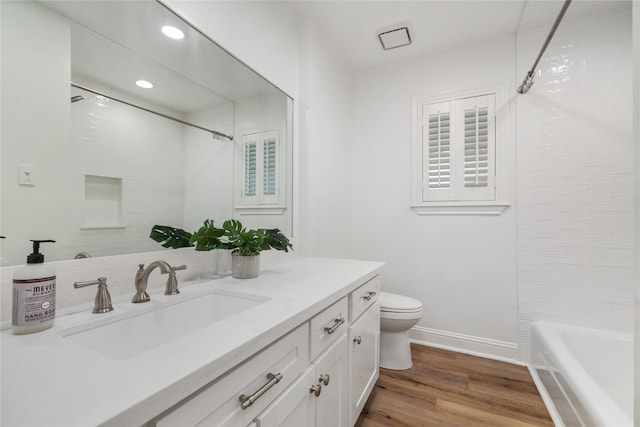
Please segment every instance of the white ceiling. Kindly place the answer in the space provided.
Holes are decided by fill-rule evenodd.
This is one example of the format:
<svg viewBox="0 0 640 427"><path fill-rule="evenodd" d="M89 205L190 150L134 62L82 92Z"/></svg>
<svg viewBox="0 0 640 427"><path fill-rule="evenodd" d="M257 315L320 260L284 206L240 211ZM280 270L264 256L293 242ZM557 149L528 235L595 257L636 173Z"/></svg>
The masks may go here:
<svg viewBox="0 0 640 427"><path fill-rule="evenodd" d="M340 53L351 68L365 68L412 57L425 56L457 48L481 40L515 33L520 29L540 27L551 27L565 0L426 0L408 1L398 0L376 1L294 1L287 2L295 15L315 21L332 44ZM379 32L397 24L410 26L413 41L411 45L391 50L383 51L377 36ZM629 6L632 2L580 0L574 0L567 13L566 18L595 12L605 8Z"/></svg>

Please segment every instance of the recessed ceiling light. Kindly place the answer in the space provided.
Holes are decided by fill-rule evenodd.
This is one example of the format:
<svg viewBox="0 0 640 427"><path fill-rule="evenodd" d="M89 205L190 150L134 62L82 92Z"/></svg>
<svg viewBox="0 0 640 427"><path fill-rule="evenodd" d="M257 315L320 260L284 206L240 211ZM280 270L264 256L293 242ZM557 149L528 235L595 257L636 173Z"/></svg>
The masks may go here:
<svg viewBox="0 0 640 427"><path fill-rule="evenodd" d="M162 28L162 32L168 37L178 40L184 38L184 32L179 29L175 27L171 26L163 26Z"/></svg>
<svg viewBox="0 0 640 427"><path fill-rule="evenodd" d="M136 80L136 85L142 88L148 89L153 88L153 84L145 80L138 80L137 82Z"/></svg>
<svg viewBox="0 0 640 427"><path fill-rule="evenodd" d="M385 50L387 50L411 44L411 38L408 27L402 26L391 30L379 33L378 36L382 45Z"/></svg>

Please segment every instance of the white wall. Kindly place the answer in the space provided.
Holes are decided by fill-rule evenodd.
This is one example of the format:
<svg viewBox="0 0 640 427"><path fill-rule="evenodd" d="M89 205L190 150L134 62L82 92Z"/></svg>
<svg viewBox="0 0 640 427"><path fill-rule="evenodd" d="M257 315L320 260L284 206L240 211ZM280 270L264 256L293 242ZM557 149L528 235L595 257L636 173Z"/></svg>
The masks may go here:
<svg viewBox="0 0 640 427"><path fill-rule="evenodd" d="M11 204L3 203L0 233L8 238L2 241L2 257L13 263L26 261L26 255L31 252L31 239L58 239L63 244L69 241L68 233L59 235L52 223L65 230L69 230L69 214L73 213L72 207L57 202L61 199L69 201L71 193L71 176L59 160L69 155L69 128L58 124L69 123L70 112L69 93L70 65L70 29L67 21L39 4L28 2L2 2L1 41L2 45L1 80L2 100L1 133L2 149L1 188L3 200L20 201ZM26 164L34 166L35 186L18 185L19 164ZM63 249L48 245L42 250L54 260ZM42 216L48 217L50 221L41 221Z"/></svg>
<svg viewBox="0 0 640 427"><path fill-rule="evenodd" d="M342 257L349 255L348 249L352 237L349 220L350 183L352 162L350 156L352 118L351 113L351 78L349 70L344 66L345 62L327 42L319 28L312 21L306 21L302 36L303 44L303 53L301 57L301 93L305 95L302 102L302 125L304 133L302 159L307 186L300 188L300 197L306 199L308 232L312 253L316 255Z"/></svg>
<svg viewBox="0 0 640 427"><path fill-rule="evenodd" d="M399 62L387 66L356 71L353 80L354 90L353 125L351 151L350 255L357 258L380 260L387 263L383 271L382 289L403 294L421 300L425 314L411 335L414 339L509 358L517 358L517 311L516 218L514 206L507 208L500 216L468 216L464 215L418 216L411 210L411 191L412 99L439 95L448 92L477 89L503 84L506 91L514 86L515 58L515 39L506 37L477 43L460 50L429 57ZM510 139L497 144L509 144L509 164L513 166L515 159ZM512 175L508 183L511 202L515 203L514 182Z"/></svg>
<svg viewBox="0 0 640 427"><path fill-rule="evenodd" d="M541 72L531 90L518 98L518 196L520 344L522 358L527 361L531 322L542 319L627 332L633 329L632 267L633 241L633 166L632 157L631 27L630 9L609 14L563 21L540 65ZM524 76L536 55L547 28L522 32L518 39L518 76Z"/></svg>
<svg viewBox="0 0 640 427"><path fill-rule="evenodd" d="M194 128L185 128L184 182L184 229L191 232L201 227L205 219L213 219L218 227L223 221L232 217L233 207L233 143L227 140L219 140L214 138L209 134ZM235 109L233 103L229 102L201 112L191 114L186 118L194 123L234 136Z"/></svg>

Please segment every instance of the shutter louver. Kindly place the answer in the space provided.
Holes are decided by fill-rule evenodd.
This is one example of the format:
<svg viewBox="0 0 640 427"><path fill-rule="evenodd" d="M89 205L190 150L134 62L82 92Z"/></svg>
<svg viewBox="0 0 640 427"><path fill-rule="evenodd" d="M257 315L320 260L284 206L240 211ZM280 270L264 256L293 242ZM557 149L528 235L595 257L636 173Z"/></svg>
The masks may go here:
<svg viewBox="0 0 640 427"><path fill-rule="evenodd" d="M488 123L489 119L487 107L477 108L464 110L464 187L488 187L489 170Z"/></svg>
<svg viewBox="0 0 640 427"><path fill-rule="evenodd" d="M276 195L277 175L277 165L276 161L277 153L277 144L275 138L268 138L263 140L263 195Z"/></svg>
<svg viewBox="0 0 640 427"><path fill-rule="evenodd" d="M256 196L257 178L257 169L256 171L257 162L256 141L245 143L244 148L244 196Z"/></svg>
<svg viewBox="0 0 640 427"><path fill-rule="evenodd" d="M450 116L449 112L443 113L429 114L428 137L428 163L426 169L428 180L428 188L432 189L441 188L449 188L451 183L451 167L450 144Z"/></svg>

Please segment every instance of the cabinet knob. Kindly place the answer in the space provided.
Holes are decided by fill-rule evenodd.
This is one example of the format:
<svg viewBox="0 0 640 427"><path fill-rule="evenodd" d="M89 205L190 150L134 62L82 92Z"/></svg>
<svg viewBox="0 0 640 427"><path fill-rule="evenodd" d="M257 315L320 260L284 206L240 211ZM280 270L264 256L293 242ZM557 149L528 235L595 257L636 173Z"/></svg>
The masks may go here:
<svg viewBox="0 0 640 427"><path fill-rule="evenodd" d="M320 396L322 388L321 384L319 384L312 386L310 389L310 393L315 395L316 397Z"/></svg>
<svg viewBox="0 0 640 427"><path fill-rule="evenodd" d="M355 337L354 337L353 341L357 344L361 344L362 341L361 336L357 336Z"/></svg>
<svg viewBox="0 0 640 427"><path fill-rule="evenodd" d="M320 375L319 380L319 382L324 384L326 386L329 384L330 380L330 375L328 374L324 374L326 375Z"/></svg>

